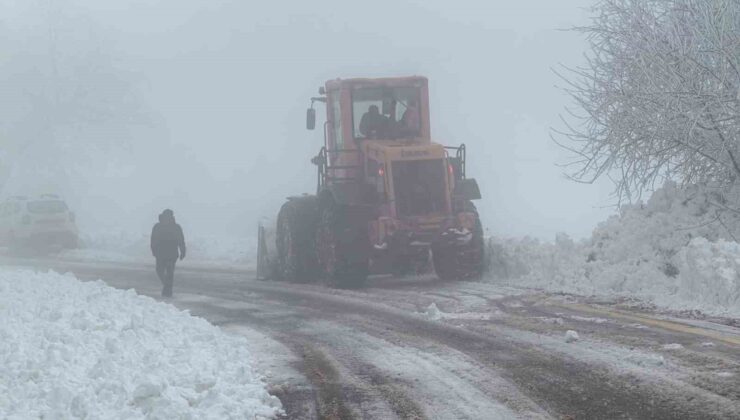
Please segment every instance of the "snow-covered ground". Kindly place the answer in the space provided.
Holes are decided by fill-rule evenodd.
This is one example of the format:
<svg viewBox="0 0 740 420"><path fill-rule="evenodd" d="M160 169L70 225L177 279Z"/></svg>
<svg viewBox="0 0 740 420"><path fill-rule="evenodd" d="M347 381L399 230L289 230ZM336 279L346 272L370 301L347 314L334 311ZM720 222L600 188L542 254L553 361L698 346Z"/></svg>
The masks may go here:
<svg viewBox="0 0 740 420"><path fill-rule="evenodd" d="M224 333L218 328L171 305L138 295L132 290L124 291L112 288L101 282L82 282L71 276L0 268L0 419L54 418L248 419L276 417L281 411L280 401L267 392L262 378L254 369L244 338Z"/></svg>
<svg viewBox="0 0 740 420"><path fill-rule="evenodd" d="M557 236L554 243L543 243L529 238L504 240L492 239L490 249L492 260L490 279L502 283L584 295L633 298L672 310L700 311L711 315L740 317L740 245L733 240L733 230L739 226L734 213L727 211L720 213L723 197L716 191L694 187L681 190L671 182L653 194L647 203L623 207L621 211L596 227L591 238L577 243L563 234Z"/></svg>
<svg viewBox="0 0 740 420"><path fill-rule="evenodd" d="M81 232L80 249L66 250L59 255L63 259L99 262L132 262L139 263L152 261L148 233L138 233L122 230L107 230L103 231L85 231ZM201 236L186 237L187 257L182 264L189 265L225 265L245 268L252 268L256 260L256 239L247 237Z"/></svg>

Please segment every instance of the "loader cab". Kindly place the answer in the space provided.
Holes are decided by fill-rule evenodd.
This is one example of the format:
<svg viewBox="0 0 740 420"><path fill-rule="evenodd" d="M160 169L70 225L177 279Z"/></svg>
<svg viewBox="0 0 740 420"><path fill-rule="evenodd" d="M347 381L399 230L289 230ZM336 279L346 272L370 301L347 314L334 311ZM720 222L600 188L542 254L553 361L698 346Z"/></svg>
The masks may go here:
<svg viewBox="0 0 740 420"><path fill-rule="evenodd" d="M428 88L427 78L414 76L397 78L329 80L320 91L324 96L320 99L326 103L325 144L329 152L342 153L338 150L357 151L364 140L404 141L410 143L430 143L430 135ZM370 108L377 109L377 115L371 115ZM366 129L368 124L373 125L372 130ZM363 127L363 116L366 123Z"/></svg>
<svg viewBox="0 0 740 420"><path fill-rule="evenodd" d="M327 184L347 183L356 182L362 173L361 169L364 165L361 152L368 143L379 142L388 144L401 143L408 145L431 144L430 129L428 87L427 78L419 76L370 79L364 78L331 80L318 90L320 96L311 98L311 106L307 114L307 128L312 129L316 124L316 113L314 106L316 102L325 103L326 109L326 120L323 124L324 146L319 154L312 161L319 166L319 176L318 189ZM365 116L371 108L377 109L374 116ZM374 129L367 129L369 123Z"/></svg>

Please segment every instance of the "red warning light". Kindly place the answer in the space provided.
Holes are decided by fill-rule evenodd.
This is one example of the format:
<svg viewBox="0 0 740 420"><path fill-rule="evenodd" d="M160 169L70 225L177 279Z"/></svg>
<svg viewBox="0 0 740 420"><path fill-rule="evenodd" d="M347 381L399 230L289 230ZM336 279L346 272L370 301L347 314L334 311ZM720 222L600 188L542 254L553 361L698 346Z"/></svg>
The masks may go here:
<svg viewBox="0 0 740 420"><path fill-rule="evenodd" d="M382 177L384 176L385 172L384 168L382 167L383 166L379 167L378 171L378 175Z"/></svg>

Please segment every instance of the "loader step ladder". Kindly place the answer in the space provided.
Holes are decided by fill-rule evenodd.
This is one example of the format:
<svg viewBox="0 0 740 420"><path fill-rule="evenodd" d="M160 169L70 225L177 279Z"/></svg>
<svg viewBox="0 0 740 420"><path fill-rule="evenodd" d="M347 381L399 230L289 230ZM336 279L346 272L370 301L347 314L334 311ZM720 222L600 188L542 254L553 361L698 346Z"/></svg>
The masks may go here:
<svg viewBox="0 0 740 420"><path fill-rule="evenodd" d="M361 165L329 165L329 156L331 155L333 161L340 155L344 153L357 153L356 149L339 149L329 150L325 147L322 147L318 155L313 160L318 167L318 180L317 191L319 191L328 183L344 183L357 182L359 174L357 173L351 176L338 176L335 171L342 170L348 171L360 169Z"/></svg>

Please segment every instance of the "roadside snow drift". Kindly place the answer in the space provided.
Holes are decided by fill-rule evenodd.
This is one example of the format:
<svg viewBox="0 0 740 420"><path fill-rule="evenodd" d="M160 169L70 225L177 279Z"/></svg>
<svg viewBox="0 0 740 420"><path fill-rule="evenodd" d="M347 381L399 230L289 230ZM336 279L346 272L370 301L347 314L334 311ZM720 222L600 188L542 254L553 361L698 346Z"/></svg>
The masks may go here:
<svg viewBox="0 0 740 420"><path fill-rule="evenodd" d="M243 338L226 334L202 319L194 317L171 306L129 291L113 289L102 282L82 282L69 275L0 269L0 418L22 419L35 418L122 418L181 419L247 419L275 417L281 410L280 400L268 394L260 376L254 372Z"/></svg>
<svg viewBox="0 0 740 420"><path fill-rule="evenodd" d="M623 207L620 212L597 226L590 239L576 243L563 234L558 235L554 243L543 243L530 239L492 240L490 249L492 260L492 277L506 283L583 295L616 296L637 298L664 308L679 310L697 310L714 315L740 317L740 245L733 240L740 230L740 221L736 212L721 211L725 204L722 193L716 190L696 186L680 189L673 183L667 183L664 187L656 191L646 203Z"/></svg>

